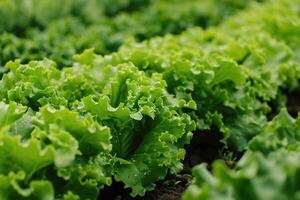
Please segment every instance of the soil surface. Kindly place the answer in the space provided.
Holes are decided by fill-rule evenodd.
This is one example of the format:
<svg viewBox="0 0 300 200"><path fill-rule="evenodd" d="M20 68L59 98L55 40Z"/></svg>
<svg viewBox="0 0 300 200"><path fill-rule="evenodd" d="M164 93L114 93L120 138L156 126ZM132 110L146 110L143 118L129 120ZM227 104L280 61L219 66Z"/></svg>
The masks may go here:
<svg viewBox="0 0 300 200"><path fill-rule="evenodd" d="M287 109L291 116L296 117L298 116L298 112L300 111L300 91L293 91L295 92L288 93L287 105Z"/></svg>
<svg viewBox="0 0 300 200"><path fill-rule="evenodd" d="M164 181L158 181L160 182L156 183L156 187L155 190L147 192L145 196L143 197L136 197L134 198L129 195L130 191L129 189L125 189L123 188L123 184L118 182L113 182L112 186L104 188L101 192L99 199L104 200L180 200L182 194L187 187L192 177L188 174L181 174L177 176L173 175L168 176Z"/></svg>
<svg viewBox="0 0 300 200"><path fill-rule="evenodd" d="M300 111L300 91L296 91L298 90L294 91L291 91L293 92L287 91L283 91L283 94L286 94L287 99L286 106L287 110L291 116L295 118L298 116L298 112ZM280 112L280 108L277 107L280 107L273 102L269 102L269 105L271 109L271 111L268 115L268 120L270 121Z"/></svg>

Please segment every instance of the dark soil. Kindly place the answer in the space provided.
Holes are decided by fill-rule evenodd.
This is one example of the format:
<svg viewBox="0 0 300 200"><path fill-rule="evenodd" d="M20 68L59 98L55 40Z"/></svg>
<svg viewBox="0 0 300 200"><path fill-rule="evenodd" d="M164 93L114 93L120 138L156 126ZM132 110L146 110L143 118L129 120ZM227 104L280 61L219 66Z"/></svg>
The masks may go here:
<svg viewBox="0 0 300 200"><path fill-rule="evenodd" d="M286 95L287 99L286 106L287 110L291 116L295 118L298 116L298 112L300 111L300 91L289 91L285 90L281 92ZM269 105L271 109L271 111L272 112L268 113L268 120L271 121L280 111L281 107L274 102L269 102Z"/></svg>
<svg viewBox="0 0 300 200"><path fill-rule="evenodd" d="M287 109L290 115L294 117L297 117L298 115L299 110L300 112L300 91L296 91L288 93L287 104Z"/></svg>
<svg viewBox="0 0 300 200"><path fill-rule="evenodd" d="M183 192L187 187L191 179L191 175L186 174L182 174L177 176L173 175L168 176L164 181L160 181L155 185L157 185L154 191L148 191L144 197L136 197L134 198L129 195L130 191L130 189L124 189L123 184L119 182L113 182L112 186L108 187L105 187L101 192L99 199L104 200L180 200Z"/></svg>
<svg viewBox="0 0 300 200"><path fill-rule="evenodd" d="M211 169L211 166L212 162L218 159L221 159L221 152L224 147L224 146L221 142L222 137L221 133L219 133L215 131L205 131L207 132L194 133L193 139L192 139L190 144L186 146L186 156L184 162L183 161L184 167L183 172L186 173L191 173L191 169L196 165L204 162L208 164L208 168Z"/></svg>

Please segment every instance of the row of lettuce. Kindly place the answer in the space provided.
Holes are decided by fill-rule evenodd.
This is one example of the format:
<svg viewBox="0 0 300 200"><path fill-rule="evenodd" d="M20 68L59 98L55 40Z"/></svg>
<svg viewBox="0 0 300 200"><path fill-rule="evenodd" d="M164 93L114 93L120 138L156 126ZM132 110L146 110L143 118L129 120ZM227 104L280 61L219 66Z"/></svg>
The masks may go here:
<svg viewBox="0 0 300 200"><path fill-rule="evenodd" d="M167 33L173 33L177 34L190 27L198 25L204 27L216 24L236 11L245 8L249 3L249 1L224 1L210 0L206 1L198 0L189 0L185 1L175 0L116 0L113 4L108 0L67 0L60 4L57 0L51 1L41 1L31 0L25 1L16 0L12 1L2 1L2 7L0 3L0 26L5 30L0 30L0 46L1 50L0 61L0 65L4 66L7 61L19 58L24 63L33 60L39 60L45 57L52 59L61 67L72 65L72 55L82 52L85 48L94 48L96 53L101 54L107 54L117 50L122 44L134 41L139 41L159 35L163 35ZM110 10L115 10L113 16Z"/></svg>
<svg viewBox="0 0 300 200"><path fill-rule="evenodd" d="M85 23L92 23L99 18L116 15L121 12L131 12L136 11L150 4L156 0L116 0L112 3L108 0L67 0L62 2L58 0L47 1L29 0L25 1L19 0L4 0L0 2L0 32L13 32L19 35L24 34L29 27L37 27L44 30L48 25L50 23L58 19L68 17L70 16L75 17L75 16Z"/></svg>
<svg viewBox="0 0 300 200"><path fill-rule="evenodd" d="M236 50L233 56L242 55L247 55L242 64L247 67L255 78L251 78L251 85L254 86L260 100L264 100L276 102L274 110L280 110L279 114L266 124L265 119L262 123L257 116L254 120L255 123L249 123L238 130L242 135L239 140L246 136L248 142L245 142L244 149L246 153L233 169L228 169L222 161L216 161L213 165L212 173L207 170L206 164L201 164L193 169L193 176L195 177L192 183L184 194L183 199L186 200L212 199L216 200L231 199L239 200L246 199L277 200L300 199L299 181L300 175L300 166L299 162L300 150L300 120L299 115L296 119L290 116L285 107L287 97L280 91L286 91L296 89L299 78L300 54L299 48L300 40L300 3L298 0L294 1L278 0L280 1L272 1L261 7L257 7L229 20L217 30L224 29L230 32L229 34L238 38L238 44L241 45L241 38L248 38L247 45L257 53L246 53L244 49L237 45L233 45ZM262 128L256 129L255 122L263 124ZM249 63L248 59L253 56L257 58ZM250 135L243 135L251 129ZM257 44L262 42L262 50ZM239 29L235 34L233 29ZM251 35L250 37L244 35ZM255 41L254 43L248 42Z"/></svg>
<svg viewBox="0 0 300 200"><path fill-rule="evenodd" d="M184 200L214 199L218 200L229 199L256 199L279 200L300 199L300 193L299 186L300 166L299 162L300 156L300 150L299 146L300 136L300 118L293 119L284 108L262 131L249 142L247 150L245 154L237 164L233 170L229 170L221 161L216 161L213 165L213 170L212 175L207 169L205 164L201 164L193 169L193 174L194 178L193 182L184 193Z"/></svg>
<svg viewBox="0 0 300 200"><path fill-rule="evenodd" d="M228 19L219 26L205 30L198 28L192 28L177 36L169 35L139 43L126 43L117 52L104 56L96 54L91 49L73 57L75 61L70 68L61 68L52 60L32 61L27 64L22 64L18 61L7 63L8 72L4 74L0 83L0 151L3 155L0 159L0 199L97 199L101 187L111 184L113 178L132 190L131 196L144 195L146 191L154 189L156 182L165 178L168 173L178 174L183 167L181 162L185 155L184 146L189 143L193 134L198 134L213 127L223 133L223 141L230 149L247 152L232 171L219 162L215 162L212 176L202 164L194 169L195 180L184 194L185 199L285 199L300 198L297 183L299 174L298 121L290 117L284 110L269 123L266 116L271 110L268 104L271 100L279 109L285 105L284 89L291 90L298 88L300 52L299 44L300 16L300 0L271 0L263 4L253 4L245 11Z"/></svg>

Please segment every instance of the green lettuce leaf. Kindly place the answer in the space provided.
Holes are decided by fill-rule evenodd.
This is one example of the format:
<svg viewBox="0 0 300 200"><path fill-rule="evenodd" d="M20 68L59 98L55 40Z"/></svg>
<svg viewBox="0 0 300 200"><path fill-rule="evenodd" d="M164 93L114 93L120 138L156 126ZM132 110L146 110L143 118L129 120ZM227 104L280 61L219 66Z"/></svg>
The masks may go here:
<svg viewBox="0 0 300 200"><path fill-rule="evenodd" d="M18 105L18 104L14 102L10 102L9 104L6 104L2 102L0 102L0 126L1 128L7 125L9 125L13 122L14 122L18 119L22 117L22 116L26 110L26 107Z"/></svg>
<svg viewBox="0 0 300 200"><path fill-rule="evenodd" d="M31 139L25 143L21 143L19 135L12 137L7 135L7 134L2 132L0 138L1 143L0 144L0 151L2 155L0 161L0 174L7 174L10 172L16 172L22 169L26 174L29 179L34 173L43 168L50 165L53 161L54 157L54 151L51 147L42 149L39 141L35 139Z"/></svg>
<svg viewBox="0 0 300 200"><path fill-rule="evenodd" d="M93 114L97 117L98 121L111 128L113 153L116 157L114 173L116 180L124 182L126 187L132 188L132 196L143 195L148 190L153 189L156 181L164 178L167 174L169 170L173 173L179 172L182 168L180 161L184 158L185 152L183 145L189 142L194 125L189 116L185 114L179 114L169 100L172 98L165 89L166 85L162 78L159 74L154 74L150 77L131 64L125 64L116 66L115 75L103 89L104 94L90 96L83 98L83 109Z"/></svg>
<svg viewBox="0 0 300 200"><path fill-rule="evenodd" d="M183 195L183 199L186 200L224 199L228 200L251 199L263 200L280 199L284 200L293 199L299 199L300 191L297 186L299 183L299 172L300 168L298 160L299 158L299 152L288 152L279 150L271 153L269 156L264 156L259 152L247 152L240 161L239 161L235 170L231 170L224 166L224 164L220 162L216 162L213 167L213 175L207 170L205 165L200 165L194 168L193 173L195 177L192 184L188 188Z"/></svg>
<svg viewBox="0 0 300 200"><path fill-rule="evenodd" d="M26 184L24 184L24 180L26 179L26 174L22 171L16 172L18 173L10 172L7 176L3 175L0 175L0 195L1 199L20 199L20 200L24 199L43 200L50 200L54 199L54 190L51 183L49 181L45 180L38 180L30 181L30 183Z"/></svg>
<svg viewBox="0 0 300 200"><path fill-rule="evenodd" d="M40 119L36 120L36 124L43 129L51 131L55 128L55 126L51 126L52 124L66 131L72 135L77 141L79 146L79 150L84 154L89 155L96 155L100 152L105 151L110 151L111 147L110 142L110 132L107 127L103 127L93 120L91 116L80 116L77 112L68 110L63 108L59 110L56 110L50 107L43 107L40 112ZM59 138L57 142L61 142Z"/></svg>
<svg viewBox="0 0 300 200"><path fill-rule="evenodd" d="M254 151L259 151L265 154L268 154L278 149L282 148L287 149L291 149L298 148L300 140L300 118L295 119L291 117L288 113L286 109L282 109L280 113L271 121L270 121L266 127L264 127L263 131L251 140L248 145L248 148Z"/></svg>

